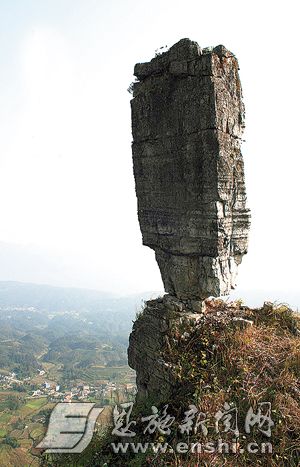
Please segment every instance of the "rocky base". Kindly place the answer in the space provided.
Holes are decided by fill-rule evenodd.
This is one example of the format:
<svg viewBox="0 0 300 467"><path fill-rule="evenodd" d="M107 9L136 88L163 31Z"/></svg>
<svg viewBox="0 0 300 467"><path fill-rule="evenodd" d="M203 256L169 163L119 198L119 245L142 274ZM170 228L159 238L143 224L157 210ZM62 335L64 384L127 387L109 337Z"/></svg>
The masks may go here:
<svg viewBox="0 0 300 467"><path fill-rule="evenodd" d="M231 328L239 329L253 325L249 317L249 308L241 306L239 302L227 304L219 299L207 299L203 301L193 300L180 300L168 294L160 298L146 302L145 307L136 320L129 340L128 357L129 364L137 373L138 399L146 398L156 400L167 400L175 394L181 383L179 363L174 357L173 349L177 346L178 342L182 343L186 339L190 338L190 334L196 330L203 329L203 336L210 333L210 330L227 330Z"/></svg>

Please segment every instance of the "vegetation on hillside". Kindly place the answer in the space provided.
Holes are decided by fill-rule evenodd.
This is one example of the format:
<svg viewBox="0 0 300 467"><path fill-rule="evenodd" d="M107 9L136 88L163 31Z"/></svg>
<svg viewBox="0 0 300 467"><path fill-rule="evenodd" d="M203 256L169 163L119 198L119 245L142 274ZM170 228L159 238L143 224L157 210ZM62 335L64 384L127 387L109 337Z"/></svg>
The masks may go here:
<svg viewBox="0 0 300 467"><path fill-rule="evenodd" d="M94 365L115 366L127 364L127 354L128 336L130 332L135 311L136 303L140 301L138 296L119 298L111 297L100 292L81 289L68 289L55 287L9 282L0 282L0 375L7 371L15 372L19 378L35 375L38 368L43 368L44 363L52 363L61 365L63 370L70 372L76 377L81 378L82 369L86 369Z"/></svg>
<svg viewBox="0 0 300 467"><path fill-rule="evenodd" d="M35 452L34 447L44 434L47 424L49 406L46 405L47 417L42 413L44 409L36 406L39 402L53 406L55 401L64 399L64 395L80 384L103 387L110 382L119 385L134 383L134 372L127 366L127 352L128 338L135 312L136 305L141 299L137 296L118 298L95 291L61 288L9 282L0 282L0 466L40 465L39 452ZM96 390L88 395L89 400L94 397L98 404L112 404L115 399L120 400L113 390L103 392ZM59 385L57 397L50 395L52 389ZM42 390L43 397L32 396L33 392ZM43 387L46 381L52 386L44 391Z"/></svg>
<svg viewBox="0 0 300 467"><path fill-rule="evenodd" d="M250 309L239 303L227 304L220 300L213 300L207 308L205 318L196 323L186 320L170 331L169 340L170 345L165 349L163 359L173 366L178 381L170 401L161 401L158 394L155 400L141 400L135 405L131 418L137 421L135 428L137 435L133 438L122 439L109 433L95 436L93 442L81 455L65 456L44 459L45 465L92 466L189 466L220 466L241 467L253 465L258 466L299 466L300 458L300 318L286 306L267 303L260 309ZM207 439L213 441L214 437L230 444L235 439L235 452L200 452L188 450L184 453L167 451L155 453L150 448L144 453L134 453L129 449L124 453L113 454L111 442L167 443L173 447L182 442L206 444ZM166 411L175 418L170 435L164 434L158 430L151 434L142 434L145 427L140 418L150 413L152 404L156 406L162 415L165 404L169 404ZM190 432L181 433L180 427L189 410L197 410L202 413L196 434L194 420ZM248 453L248 443L259 448L265 446L265 452ZM233 428L230 424L235 418L240 433L233 435ZM219 414L218 434L213 434L216 430L216 414ZM231 418L222 418L219 412L225 411ZM249 421L250 431L246 432L245 418ZM227 421L231 427L226 431Z"/></svg>

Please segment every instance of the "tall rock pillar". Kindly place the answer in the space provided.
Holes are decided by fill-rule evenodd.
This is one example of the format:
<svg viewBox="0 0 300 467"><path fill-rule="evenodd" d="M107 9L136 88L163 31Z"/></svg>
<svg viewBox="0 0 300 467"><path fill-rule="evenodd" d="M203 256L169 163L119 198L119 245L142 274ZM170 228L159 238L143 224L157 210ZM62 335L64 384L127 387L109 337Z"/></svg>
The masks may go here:
<svg viewBox="0 0 300 467"><path fill-rule="evenodd" d="M250 215L246 205L244 167L240 147L244 126L244 110L237 58L223 46L201 49L198 44L187 39L182 39L168 50L146 63L136 64L134 72L137 80L133 88L132 110L133 160L138 206L138 216L144 244L154 249L166 292L180 299L204 299L210 295L217 296L228 294L235 284L236 269L247 249Z"/></svg>

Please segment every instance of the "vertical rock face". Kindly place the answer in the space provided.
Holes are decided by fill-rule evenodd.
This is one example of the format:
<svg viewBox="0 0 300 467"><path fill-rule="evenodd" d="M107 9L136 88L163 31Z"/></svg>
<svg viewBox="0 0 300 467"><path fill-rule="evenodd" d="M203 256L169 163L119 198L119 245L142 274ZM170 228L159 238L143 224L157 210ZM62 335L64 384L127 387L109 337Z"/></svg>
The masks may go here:
<svg viewBox="0 0 300 467"><path fill-rule="evenodd" d="M184 39L148 63L136 64L134 73L138 80L134 85L132 102L133 161L138 205L138 215L144 244L154 250L166 291L180 299L203 299L211 295L216 296L228 294L235 283L236 269L247 249L250 216L246 203L243 160L240 149L241 139L244 127L244 109L237 61L233 54L222 46L201 50L197 43Z"/></svg>

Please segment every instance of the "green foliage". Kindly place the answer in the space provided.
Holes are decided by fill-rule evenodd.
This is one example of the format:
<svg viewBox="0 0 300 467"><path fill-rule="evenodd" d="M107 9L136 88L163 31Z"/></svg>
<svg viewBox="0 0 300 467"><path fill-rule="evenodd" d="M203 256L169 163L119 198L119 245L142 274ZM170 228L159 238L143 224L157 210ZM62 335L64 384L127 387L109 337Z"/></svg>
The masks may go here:
<svg viewBox="0 0 300 467"><path fill-rule="evenodd" d="M22 419L18 418L11 426L13 430L23 430L25 427L25 423Z"/></svg>
<svg viewBox="0 0 300 467"><path fill-rule="evenodd" d="M16 448L20 446L16 438L11 437L8 435L7 435L3 438L2 443L11 446L12 448Z"/></svg>
<svg viewBox="0 0 300 467"><path fill-rule="evenodd" d="M10 395L9 395L4 403L4 407L11 411L15 411L22 405L22 401L18 398L16 396Z"/></svg>
<svg viewBox="0 0 300 467"><path fill-rule="evenodd" d="M11 386L12 390L19 392L21 392L25 393L26 391L26 389L24 385L16 383L13 383Z"/></svg>

